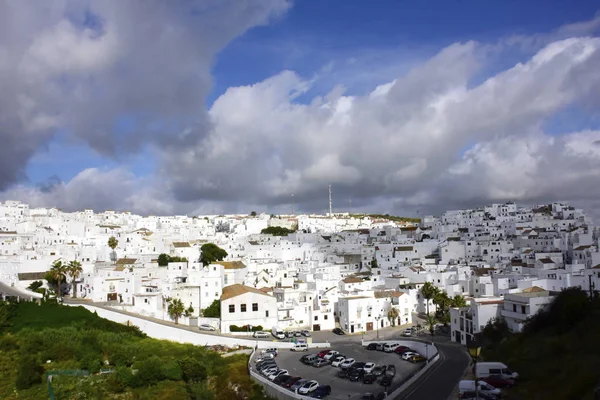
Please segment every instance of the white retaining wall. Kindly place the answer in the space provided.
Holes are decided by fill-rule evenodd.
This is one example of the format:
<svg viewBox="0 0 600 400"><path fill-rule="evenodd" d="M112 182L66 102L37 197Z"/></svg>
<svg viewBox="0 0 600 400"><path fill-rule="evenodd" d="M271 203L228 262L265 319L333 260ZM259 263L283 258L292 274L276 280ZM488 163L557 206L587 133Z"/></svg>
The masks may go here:
<svg viewBox="0 0 600 400"><path fill-rule="evenodd" d="M222 345L230 347L239 346L265 348L269 347L286 348L290 348L295 344L290 342L265 341L249 340L249 339L206 334L163 324L105 309L85 304L69 304L65 303L65 305L74 306L80 306L85 308L91 312L96 312L98 316L119 323L128 323L137 326L139 329L150 337L157 339L168 340L181 343L188 343L202 346L209 345ZM330 347L330 343L314 343L309 346L312 348L319 348Z"/></svg>

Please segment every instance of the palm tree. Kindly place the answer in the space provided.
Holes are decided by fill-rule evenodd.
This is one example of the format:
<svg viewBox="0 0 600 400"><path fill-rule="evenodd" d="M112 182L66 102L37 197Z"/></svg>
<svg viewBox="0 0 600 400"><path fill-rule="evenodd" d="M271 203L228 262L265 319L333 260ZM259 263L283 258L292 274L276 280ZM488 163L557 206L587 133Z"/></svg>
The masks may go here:
<svg viewBox="0 0 600 400"><path fill-rule="evenodd" d="M52 277L57 281L57 299L62 297L61 288L61 282L65 277L67 270L67 266L63 265L61 260L57 260L53 263L49 272Z"/></svg>
<svg viewBox="0 0 600 400"><path fill-rule="evenodd" d="M446 291L440 291L435 295L434 299L435 303L439 306L439 313L442 314L446 313L451 305L452 301L452 300L448 295Z"/></svg>
<svg viewBox="0 0 600 400"><path fill-rule="evenodd" d="M108 245L113 251L113 257L116 262L116 254L115 249L118 245L118 240L113 236L111 236L108 240Z"/></svg>
<svg viewBox="0 0 600 400"><path fill-rule="evenodd" d="M179 299L172 299L169 303L169 305L167 311L170 317L175 320L175 324L178 324L178 319L184 314L185 310L185 308L183 302Z"/></svg>
<svg viewBox="0 0 600 400"><path fill-rule="evenodd" d="M398 318L399 314L398 310L395 308L393 307L388 311L387 316L387 317L390 322L392 326L396 326L396 322Z"/></svg>
<svg viewBox="0 0 600 400"><path fill-rule="evenodd" d="M70 275L71 276L73 289L72 296L74 299L76 296L76 279L80 276L83 271L82 268L81 263L75 260L73 260L66 267L68 275Z"/></svg>
<svg viewBox="0 0 600 400"><path fill-rule="evenodd" d="M458 294L454 296L451 301L451 307L459 307L457 308L466 307L467 305L467 303L465 297L461 295Z"/></svg>
<svg viewBox="0 0 600 400"><path fill-rule="evenodd" d="M421 289L421 293L422 295L426 300L427 311L426 312L428 316L429 314L429 300L433 299L435 296L439 291L440 290L436 287L430 282L426 282Z"/></svg>
<svg viewBox="0 0 600 400"><path fill-rule="evenodd" d="M428 314L425 319L426 326L428 326L428 328L432 337L434 336L435 326L435 325L437 322L437 320L434 315L430 314Z"/></svg>

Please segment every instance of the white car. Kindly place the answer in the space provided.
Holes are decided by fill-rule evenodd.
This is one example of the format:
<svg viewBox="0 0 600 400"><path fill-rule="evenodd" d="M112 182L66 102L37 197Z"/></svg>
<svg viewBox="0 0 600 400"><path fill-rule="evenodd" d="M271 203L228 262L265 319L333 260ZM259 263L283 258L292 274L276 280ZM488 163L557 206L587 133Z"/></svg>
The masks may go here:
<svg viewBox="0 0 600 400"><path fill-rule="evenodd" d="M284 374L288 374L288 371L284 369L280 369L267 375L267 378L272 381L277 377Z"/></svg>
<svg viewBox="0 0 600 400"><path fill-rule="evenodd" d="M407 337L409 337L413 335L413 331L412 328L408 328L404 330L403 335Z"/></svg>
<svg viewBox="0 0 600 400"><path fill-rule="evenodd" d="M318 381L312 380L305 383L298 389L298 393L301 394L308 394L314 391L319 385Z"/></svg>
<svg viewBox="0 0 600 400"><path fill-rule="evenodd" d="M212 326L208 324L200 324L199 327L200 330L207 331L215 331L216 329Z"/></svg>
<svg viewBox="0 0 600 400"><path fill-rule="evenodd" d="M363 368L363 369L366 374L370 374L373 370L375 367L375 363L371 362L367 362Z"/></svg>
<svg viewBox="0 0 600 400"><path fill-rule="evenodd" d="M401 355L403 360L408 360L414 356L418 356L419 354L415 352L407 352Z"/></svg>
<svg viewBox="0 0 600 400"><path fill-rule="evenodd" d="M304 330L300 331L301 334L306 337L310 337L311 335L310 331L308 330Z"/></svg>
<svg viewBox="0 0 600 400"><path fill-rule="evenodd" d="M340 365L341 368L348 368L350 367L356 362L355 359L351 358L348 358L344 360Z"/></svg>
<svg viewBox="0 0 600 400"><path fill-rule="evenodd" d="M332 362L332 366L337 367L339 367L345 360L346 359L342 357L337 359Z"/></svg>
<svg viewBox="0 0 600 400"><path fill-rule="evenodd" d="M274 355L271 353L265 353L260 357L255 360L255 363L258 363L266 360L270 360L274 358Z"/></svg>
<svg viewBox="0 0 600 400"><path fill-rule="evenodd" d="M277 371L278 369L278 367L276 366L271 366L273 367L269 367L263 370L261 370L261 373L265 376L267 376L272 373Z"/></svg>
<svg viewBox="0 0 600 400"><path fill-rule="evenodd" d="M326 360L330 360L335 356L339 354L339 352L334 350L332 350L323 357Z"/></svg>

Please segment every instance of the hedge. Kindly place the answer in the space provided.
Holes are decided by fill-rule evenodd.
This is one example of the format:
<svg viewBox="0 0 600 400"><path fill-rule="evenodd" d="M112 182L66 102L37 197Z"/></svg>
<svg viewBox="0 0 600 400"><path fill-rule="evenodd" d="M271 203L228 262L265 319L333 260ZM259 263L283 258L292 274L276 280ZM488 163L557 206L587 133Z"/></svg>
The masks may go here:
<svg viewBox="0 0 600 400"><path fill-rule="evenodd" d="M233 332L245 332L249 331L254 332L263 330L263 327L260 325L256 326L252 326L252 328L248 330L248 325L240 326L235 325L231 325L230 327L230 331Z"/></svg>

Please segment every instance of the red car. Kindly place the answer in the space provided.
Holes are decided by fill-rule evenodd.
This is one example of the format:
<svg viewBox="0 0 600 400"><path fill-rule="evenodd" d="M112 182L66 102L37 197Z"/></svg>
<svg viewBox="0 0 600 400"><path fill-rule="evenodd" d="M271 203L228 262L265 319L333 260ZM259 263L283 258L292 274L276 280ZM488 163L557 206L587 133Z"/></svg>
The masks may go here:
<svg viewBox="0 0 600 400"><path fill-rule="evenodd" d="M289 388L295 384L297 382L303 378L300 377L293 377L289 379L282 385L285 388Z"/></svg>
<svg viewBox="0 0 600 400"><path fill-rule="evenodd" d="M489 377L481 378L479 379L497 388L507 388L512 387L515 383L514 379L509 379L505 378L500 375L490 375Z"/></svg>
<svg viewBox="0 0 600 400"><path fill-rule="evenodd" d="M407 351L408 351L412 350L408 347L406 346L399 346L393 351L396 353L400 355Z"/></svg>
<svg viewBox="0 0 600 400"><path fill-rule="evenodd" d="M317 353L317 356L320 358L322 358L330 352L330 350L324 350Z"/></svg>

